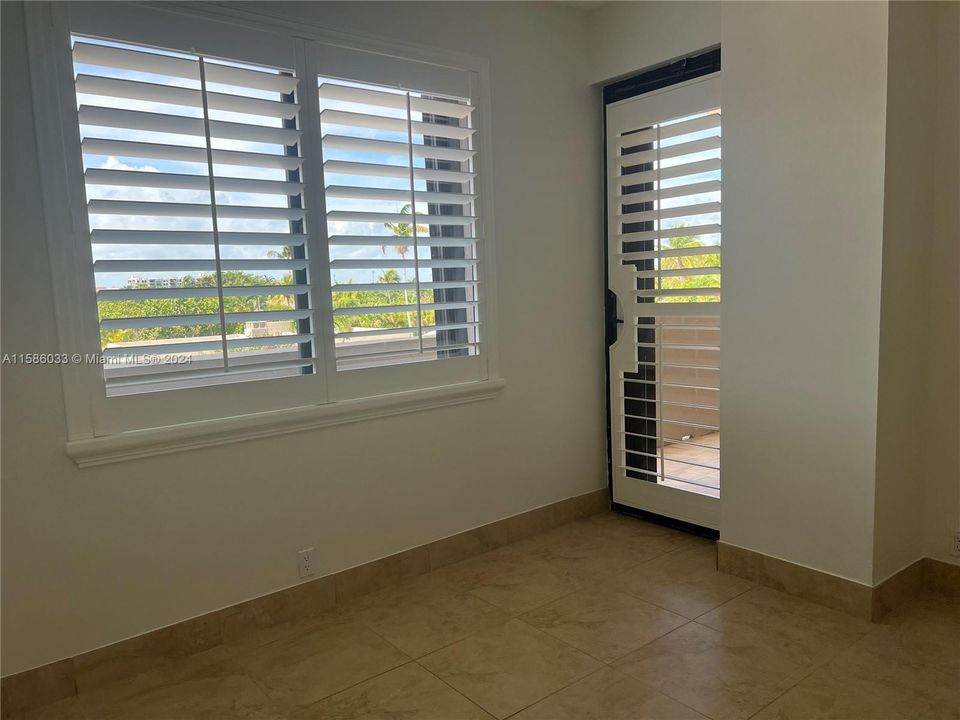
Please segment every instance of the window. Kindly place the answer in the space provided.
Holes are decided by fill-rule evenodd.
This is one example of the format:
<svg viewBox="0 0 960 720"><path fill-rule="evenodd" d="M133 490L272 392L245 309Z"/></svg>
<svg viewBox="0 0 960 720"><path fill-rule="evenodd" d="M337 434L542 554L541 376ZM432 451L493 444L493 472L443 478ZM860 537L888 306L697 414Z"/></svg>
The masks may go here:
<svg viewBox="0 0 960 720"><path fill-rule="evenodd" d="M474 207L475 203L471 117L473 109L467 101L321 78L319 88L323 141L324 171L337 370L473 355L479 351L478 285Z"/></svg>
<svg viewBox="0 0 960 720"><path fill-rule="evenodd" d="M256 67L200 56L75 36L72 47L76 90L106 392L107 396L313 372L315 354L300 171L298 81L290 70Z"/></svg>
<svg viewBox="0 0 960 720"><path fill-rule="evenodd" d="M415 391L454 388L495 376L492 274L489 204L483 206L480 117L483 62L388 46L274 21L250 20L234 9L90 4L53 5L53 21L31 11L29 26L36 50L34 88L51 122L40 151L46 164L66 166L44 178L52 265L59 286L58 327L64 352L81 352L87 364L64 369L71 439L99 438L129 431L312 407Z"/></svg>

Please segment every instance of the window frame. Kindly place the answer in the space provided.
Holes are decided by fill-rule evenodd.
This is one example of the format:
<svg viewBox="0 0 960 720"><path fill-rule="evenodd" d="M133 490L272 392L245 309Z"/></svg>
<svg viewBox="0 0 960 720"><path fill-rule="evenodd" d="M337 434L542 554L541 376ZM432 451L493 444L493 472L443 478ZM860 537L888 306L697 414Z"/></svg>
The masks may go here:
<svg viewBox="0 0 960 720"><path fill-rule="evenodd" d="M249 9L170 4L113 3L31 3L26 6L28 47L44 213L60 351L70 357L100 355L97 306L73 80L70 35L76 33L293 69L301 81L304 175L311 291L318 357L314 374L106 397L102 365L69 362L61 366L67 419L67 450L81 466L128 458L134 445L148 455L180 448L169 440L178 428L191 429L191 447L230 442L230 425L245 429L235 437L242 440L258 425L287 432L323 424L377 416L377 406L387 414L488 397L501 388L497 347L495 234L492 201L489 66L485 59L438 49L354 35L306 23L287 21ZM478 355L372 368L336 370L318 101L312 91L318 75L344 74L352 80L403 85L411 89L470 97L475 104L479 234L484 240L477 248L482 276L479 298L483 345Z"/></svg>

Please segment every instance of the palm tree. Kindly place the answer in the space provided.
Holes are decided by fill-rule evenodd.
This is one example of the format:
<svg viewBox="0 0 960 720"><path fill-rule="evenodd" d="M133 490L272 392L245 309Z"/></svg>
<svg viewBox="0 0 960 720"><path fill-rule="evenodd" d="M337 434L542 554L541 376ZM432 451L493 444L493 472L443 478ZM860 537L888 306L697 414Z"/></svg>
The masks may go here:
<svg viewBox="0 0 960 720"><path fill-rule="evenodd" d="M720 265L720 255L712 253L697 255L662 257L659 264L663 270L702 268L712 268ZM706 287L714 287L718 277L713 275L696 275L698 276L670 277L662 279L663 287L673 289ZM703 247L703 243L691 236L682 236L663 240L661 246L661 250ZM690 302L697 302L711 299L706 297L688 297L683 301Z"/></svg>
<svg viewBox="0 0 960 720"><path fill-rule="evenodd" d="M392 232L394 236L406 238L414 236L414 224L402 222L394 223L387 222L383 225ZM409 249L409 244L398 244L393 246L403 261ZM429 233L429 227L421 225L416 225L416 231L417 235L425 235ZM411 214L412 210L412 205L408 203L401 208L400 214ZM406 312L407 327L412 327L412 322L410 312ZM406 268L402 268L402 280L405 284L407 278ZM403 289L404 304L408 304L407 290ZM387 245L385 244L381 246L382 252L386 255Z"/></svg>
<svg viewBox="0 0 960 720"><path fill-rule="evenodd" d="M412 237L414 233L414 229L413 224L401 222L399 223L388 223L383 225L392 232L396 237ZM394 247L403 259L410 246L404 244L399 244ZM430 229L426 226L416 225L416 231L418 235L427 235ZM412 210L412 206L408 203L401 208L400 214L410 214ZM381 248L385 254L387 245L383 245Z"/></svg>
<svg viewBox="0 0 960 720"><path fill-rule="evenodd" d="M274 259L279 259L288 260L293 258L293 246L287 245L282 247L280 251L272 250L267 251L267 257ZM285 273L283 280L283 284L288 285L294 284L293 271ZM292 298L285 296L280 296L283 304L289 307L294 307L295 303ZM257 296L257 310L261 309L259 306L261 297Z"/></svg>

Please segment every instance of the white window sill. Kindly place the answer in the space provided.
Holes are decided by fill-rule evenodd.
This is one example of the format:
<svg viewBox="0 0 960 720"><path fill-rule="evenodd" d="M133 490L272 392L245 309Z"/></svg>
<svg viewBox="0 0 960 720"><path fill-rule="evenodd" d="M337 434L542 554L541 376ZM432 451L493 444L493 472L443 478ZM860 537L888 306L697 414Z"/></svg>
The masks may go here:
<svg viewBox="0 0 960 720"><path fill-rule="evenodd" d="M113 435L67 441L66 453L82 468L225 444L389 416L488 399L497 395L506 384L502 379L487 380L319 405L126 432Z"/></svg>

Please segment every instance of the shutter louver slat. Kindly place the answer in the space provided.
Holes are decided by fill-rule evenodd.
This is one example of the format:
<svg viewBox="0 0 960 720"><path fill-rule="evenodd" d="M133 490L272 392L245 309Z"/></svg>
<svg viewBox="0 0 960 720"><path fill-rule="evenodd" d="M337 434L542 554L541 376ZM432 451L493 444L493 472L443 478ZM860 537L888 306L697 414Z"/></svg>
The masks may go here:
<svg viewBox="0 0 960 720"><path fill-rule="evenodd" d="M390 157L407 157L410 146L406 143L383 140L377 140L365 138L354 138L328 134L323 137L324 146L329 149L348 150L364 153L378 153ZM465 162L471 159L474 155L472 151L420 145L416 143L413 148L414 157L430 158L460 162Z"/></svg>
<svg viewBox="0 0 960 720"><path fill-rule="evenodd" d="M186 325L195 325L219 322L219 314L208 314L204 315L139 317L134 318L112 319L101 320L101 329L116 329L166 327ZM300 311L266 311L242 313L225 313L225 321L232 322L277 321L307 319L312 311L308 310Z"/></svg>
<svg viewBox="0 0 960 720"><path fill-rule="evenodd" d="M383 188L373 188L349 186L334 186L326 187L326 196L333 198L346 198L371 201L383 200L404 202L409 199L409 191ZM416 195L421 202L465 205L471 203L476 199L476 195L471 194L428 192L424 191Z"/></svg>
<svg viewBox="0 0 960 720"><path fill-rule="evenodd" d="M302 82L290 72L117 43L74 38L75 82L85 170L103 353L114 360L104 367L108 396L227 382L240 375L245 379L290 377L312 372L315 343L302 194L298 92ZM144 364L143 355L185 359L184 364Z"/></svg>
<svg viewBox="0 0 960 720"><path fill-rule="evenodd" d="M180 146L152 143L102 139L93 139L85 138L81 143L81 149L86 154L138 158L144 158L183 162L206 163L207 159L205 148ZM224 150L212 150L214 163L283 170L295 170L300 167L300 157L240 151Z"/></svg>
<svg viewBox="0 0 960 720"><path fill-rule="evenodd" d="M633 192L625 192L621 195L625 202L632 204L637 203L671 199L690 195L703 194L720 191L722 185L718 179L710 181L685 184L673 187L665 187L652 190Z"/></svg>
<svg viewBox="0 0 960 720"><path fill-rule="evenodd" d="M454 323L444 324L440 326L432 325L427 325L420 327L384 329L380 328L365 330L358 330L346 332L339 332L335 334L335 338L356 339L362 339L366 337L386 335L398 335L414 333L422 329L426 331L447 330L458 330L475 329L479 323L472 322L470 323Z"/></svg>
<svg viewBox="0 0 960 720"><path fill-rule="evenodd" d="M332 260L330 264L332 269L376 269L385 267L398 268L413 268L417 267L428 268L459 268L472 267L478 263L475 259L404 260L384 259L353 259L349 260Z"/></svg>
<svg viewBox="0 0 960 720"><path fill-rule="evenodd" d="M208 190L210 181L205 176L154 172L140 172L127 170L89 169L85 173L86 183L92 185L107 185L152 188L161 188L199 190ZM256 180L241 178L215 178L215 189L219 192L231 192L265 194L294 195L302 193L303 183L268 180Z"/></svg>
<svg viewBox="0 0 960 720"><path fill-rule="evenodd" d="M211 205L196 203L143 202L122 200L91 200L88 204L88 211L92 214L114 214L136 216L208 217L211 215ZM230 218L300 220L304 217L304 210L299 208L264 207L258 206L231 206L227 205L218 207L217 211L220 218Z"/></svg>
<svg viewBox="0 0 960 720"><path fill-rule="evenodd" d="M652 260L660 258L677 257L689 257L718 254L720 250L720 245L693 247L669 248L658 250L634 252L622 253L620 256L624 261L631 262L646 260Z"/></svg>
<svg viewBox="0 0 960 720"><path fill-rule="evenodd" d="M636 276L640 278L669 277L688 277L704 275L715 275L719 273L719 266L707 266L698 268L682 268L651 270L637 271Z"/></svg>
<svg viewBox="0 0 960 720"><path fill-rule="evenodd" d="M358 223L373 223L380 224L391 223L398 224L410 220L409 216L399 213L359 212L351 211L331 211L327 213L327 220L333 222ZM426 225L447 225L468 226L474 223L476 218L469 216L458 216L428 215L424 214L417 217L417 222Z"/></svg>
<svg viewBox="0 0 960 720"><path fill-rule="evenodd" d="M198 108L202 106L201 91L195 89L131 80L92 76L81 74L76 77L76 89L78 94L95 95ZM296 104L216 92L207 92L210 109L232 112L247 115L287 119L293 119L300 108Z"/></svg>
<svg viewBox="0 0 960 720"><path fill-rule="evenodd" d="M324 164L324 169L327 174L344 174L386 178L408 178L410 169L402 166L350 161L326 160ZM474 180L476 173L414 167L414 179L419 180L449 183L465 184Z"/></svg>
<svg viewBox="0 0 960 720"><path fill-rule="evenodd" d="M457 289L466 288L477 285L477 281L467 280L459 281L421 282L419 286L421 290L450 289ZM376 291L382 290L382 284L378 283L345 283L330 286L333 293L341 292ZM416 290L417 283L397 283L391 285L391 290Z"/></svg>
<svg viewBox="0 0 960 720"><path fill-rule="evenodd" d="M373 246L382 247L389 244L396 246L403 245L411 246L413 242L412 238L402 237L401 236L389 238L390 243L384 243L384 236L348 235L334 235L329 237L329 245L334 246ZM480 238L470 237L428 237L426 238L418 238L417 243L422 246L455 247L470 247L480 242Z"/></svg>
<svg viewBox="0 0 960 720"><path fill-rule="evenodd" d="M232 339L227 340L228 347L234 349L262 347L276 344L297 344L312 341L314 336L306 333L306 335L287 335L256 338ZM183 352L216 350L220 348L221 340L217 338L213 340L188 342L170 342L162 344L166 352ZM146 353L156 349L158 345L128 345L130 346L108 348L103 351L104 357L116 357L131 353Z"/></svg>
<svg viewBox="0 0 960 720"><path fill-rule="evenodd" d="M653 128L623 135L618 140L618 146L621 150L636 147L640 145L655 142L659 133L660 140L665 140L702 131L721 127L721 116L719 111L689 120L661 125L654 129Z"/></svg>
<svg viewBox="0 0 960 720"><path fill-rule="evenodd" d="M78 64L94 65L188 79L200 81L196 60L76 41L73 51L74 62ZM293 77L212 63L208 63L206 71L208 82L224 84L288 94L296 90L296 81Z"/></svg>
<svg viewBox="0 0 960 720"><path fill-rule="evenodd" d="M622 235L625 241L635 241L639 242L643 241L661 239L671 239L677 237L690 237L703 235L716 234L720 232L720 224L707 224L709 225L689 226L681 226L668 228L660 230L638 231L625 232Z"/></svg>
<svg viewBox="0 0 960 720"><path fill-rule="evenodd" d="M158 288L103 290L97 292L97 300L138 300L161 299L207 297L218 297L218 288ZM309 285L271 285L269 286L241 286L225 287L221 290L225 296L273 296L308 293Z"/></svg>
<svg viewBox="0 0 960 720"><path fill-rule="evenodd" d="M196 136L203 137L205 133L204 125L201 118L180 117L159 113L82 105L78 110L79 124L112 128ZM210 136L221 139L229 139L272 144L291 145L298 142L301 134L299 130L216 120L210 120Z"/></svg>
<svg viewBox="0 0 960 720"><path fill-rule="evenodd" d="M418 305L414 304L402 305L359 307L349 307L337 308L333 311L335 316L340 317L355 315L378 315L386 313L409 312L414 312L418 310ZM460 303L424 303L419 306L428 311L469 309L476 306L476 302L462 302Z"/></svg>
<svg viewBox="0 0 960 720"><path fill-rule="evenodd" d="M94 265L95 272L148 272L171 271L189 272L194 271L214 272L216 268L215 260L194 259L188 260L138 259L136 260L95 260ZM223 270L237 271L264 270L274 271L305 270L308 264L306 260L262 259L239 259L237 260L224 260L220 263ZM278 284L278 288L286 287Z"/></svg>
<svg viewBox="0 0 960 720"><path fill-rule="evenodd" d="M663 168L659 170L640 172L621 176L618 183L622 186L633 186L639 184L647 183L715 172L721 169L720 159L714 160L704 160L685 163Z"/></svg>
<svg viewBox="0 0 960 720"><path fill-rule="evenodd" d="M325 82L320 85L319 95L321 99L353 103L359 106L377 106L405 111L407 106L406 94L401 92L387 92L383 90L374 90L337 84L332 82ZM468 104L417 97L410 97L410 109L415 112L436 114L461 119L468 117L474 109Z"/></svg>
<svg viewBox="0 0 960 720"><path fill-rule="evenodd" d="M407 124L405 119L326 109L321 112L321 122L327 124L404 133L407 129ZM413 121L409 124L416 135L427 135L457 140L469 140L473 135L476 129L467 127Z"/></svg>
<svg viewBox="0 0 960 720"><path fill-rule="evenodd" d="M91 240L92 244L155 245L210 245L213 241L213 232L198 231L156 230L130 230L96 229L91 232ZM307 239L306 235L299 234L239 232L220 232L220 245L236 245L281 246L302 245Z"/></svg>
<svg viewBox="0 0 960 720"><path fill-rule="evenodd" d="M145 392L145 388L154 388L163 383L174 381L181 383L195 379L207 379L212 382L221 382L226 378L218 366L213 368L194 369L160 372L146 376L131 378L120 374L111 385L116 395L129 394L130 391ZM243 362L236 362L229 373L231 381L248 379L244 376L253 375L255 379L264 379L272 376L281 377L285 375L271 375L270 370L290 370L308 367L314 363L312 358L298 358L281 360L248 362L245 357ZM211 383L200 383L204 385Z"/></svg>
<svg viewBox="0 0 960 720"><path fill-rule="evenodd" d="M707 214L720 213L720 202L707 202L688 205L676 206L658 210L652 210L625 214L620 217L620 221L624 223L647 222L659 219L663 220Z"/></svg>
<svg viewBox="0 0 960 720"><path fill-rule="evenodd" d="M661 160L665 160L708 151L720 148L720 137L703 138L660 148L620 156L620 161L622 166L629 166Z"/></svg>

